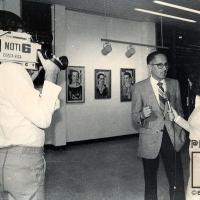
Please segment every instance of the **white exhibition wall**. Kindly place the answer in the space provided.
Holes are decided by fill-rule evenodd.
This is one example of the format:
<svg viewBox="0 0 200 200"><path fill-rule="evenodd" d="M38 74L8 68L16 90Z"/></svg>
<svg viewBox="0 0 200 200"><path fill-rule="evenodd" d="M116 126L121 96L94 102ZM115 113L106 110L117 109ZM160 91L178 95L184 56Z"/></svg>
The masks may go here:
<svg viewBox="0 0 200 200"><path fill-rule="evenodd" d="M106 37L105 23L107 26L107 38L115 40L120 40L139 43L151 44L155 45L155 24L148 22L136 22L112 18L105 18L101 16L92 15L66 10L61 6L56 6L55 13L55 32L56 54L60 56L65 54L69 59L69 66L85 66L85 103L65 103L66 91L65 72L60 77L60 83L63 88L61 96L62 102L61 110L57 112L54 118L53 126L49 130L49 141L46 142L51 144L52 136L59 135L53 143L57 145L64 143L64 136L67 142L101 138L124 135L136 133L133 127L131 119L131 102L120 102L120 68L134 68L136 71L136 82L142 80L148 76L148 70L146 64L146 56L152 49L135 45L136 53L133 57L128 58L124 55L128 45L112 43L112 52L106 56L101 55L101 51L103 44L100 39ZM94 69L107 69L111 70L111 76L112 80L111 87L111 99L97 100L94 99ZM65 20L62 18L65 12Z"/></svg>
<svg viewBox="0 0 200 200"><path fill-rule="evenodd" d="M136 133L132 125L131 116L131 102L120 102L120 68L134 68L136 71L136 82L145 79L148 75L148 70L146 64L146 56L152 50L146 47L135 46L136 54L129 59L124 55L128 45L113 43L112 45L113 51L105 57L100 53L103 46L101 39L106 37L106 32L105 28L107 25L107 38L115 40L119 40L140 43L150 44L155 45L155 24L148 22L137 22L119 19L100 16L92 15L66 10L64 6L56 5L52 10L52 26L55 30L53 30L55 42L55 53L57 56L66 55L69 60L69 65L74 66L85 66L85 103L66 103L66 90L65 71L61 72L59 76L59 83L62 87L62 91L60 96L61 100L61 109L54 114L52 123L46 134L46 143L56 145L65 145L67 142L101 138L131 134ZM97 100L94 99L94 69L107 69L111 70L111 99ZM4 1L0 0L0 8L14 12L20 16L20 1L10 0Z"/></svg>

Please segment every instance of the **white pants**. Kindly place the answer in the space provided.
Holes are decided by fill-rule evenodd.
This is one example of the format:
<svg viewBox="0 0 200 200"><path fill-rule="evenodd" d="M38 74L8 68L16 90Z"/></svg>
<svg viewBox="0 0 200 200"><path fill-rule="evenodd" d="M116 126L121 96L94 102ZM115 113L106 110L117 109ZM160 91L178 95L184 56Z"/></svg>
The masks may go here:
<svg viewBox="0 0 200 200"><path fill-rule="evenodd" d="M0 200L45 200L44 193L44 189L45 167L45 161L43 155L43 147L29 147L16 146L12 147L2 148L0 150Z"/></svg>

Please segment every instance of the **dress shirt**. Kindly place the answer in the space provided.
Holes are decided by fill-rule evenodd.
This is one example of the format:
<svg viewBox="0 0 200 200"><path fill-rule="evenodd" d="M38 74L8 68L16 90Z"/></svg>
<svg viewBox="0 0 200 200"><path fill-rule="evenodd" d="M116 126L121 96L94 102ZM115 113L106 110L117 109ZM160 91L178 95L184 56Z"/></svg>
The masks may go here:
<svg viewBox="0 0 200 200"><path fill-rule="evenodd" d="M51 82L47 81L44 82L44 85L41 93L35 89L31 78L25 69L21 65L14 63L4 63L0 65L0 148L15 145L39 147L44 145L45 138L43 129L48 127L51 123L52 115L55 110L56 101L58 101L58 96L61 90L61 87L56 85Z"/></svg>
<svg viewBox="0 0 200 200"><path fill-rule="evenodd" d="M156 84L159 82L163 83L163 88L165 92L166 90L166 83L164 79L160 81L159 81L155 79L151 76L150 78L150 82L152 86L154 93L159 104L160 104L159 95L159 91L158 93L159 86Z"/></svg>

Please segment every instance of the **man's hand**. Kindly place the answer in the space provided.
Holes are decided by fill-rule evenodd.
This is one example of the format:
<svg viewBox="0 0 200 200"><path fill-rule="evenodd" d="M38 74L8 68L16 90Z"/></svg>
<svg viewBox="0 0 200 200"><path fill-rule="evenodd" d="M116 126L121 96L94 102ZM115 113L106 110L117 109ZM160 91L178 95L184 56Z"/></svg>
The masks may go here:
<svg viewBox="0 0 200 200"><path fill-rule="evenodd" d="M141 119L143 119L147 118L151 115L152 111L152 107L150 106L147 106L143 107L143 108L141 112Z"/></svg>
<svg viewBox="0 0 200 200"><path fill-rule="evenodd" d="M170 121L176 121L177 117L179 116L176 110L171 106L171 111L170 111L167 113Z"/></svg>
<svg viewBox="0 0 200 200"><path fill-rule="evenodd" d="M39 74L42 69L42 66L40 66L38 70L33 70L27 69L27 70L31 77L32 81L33 81L37 78Z"/></svg>
<svg viewBox="0 0 200 200"><path fill-rule="evenodd" d="M173 122L175 118L175 117L172 111L168 111L170 112L167 112L168 118L171 122Z"/></svg>
<svg viewBox="0 0 200 200"><path fill-rule="evenodd" d="M50 82L56 83L57 79L57 76L60 70L59 67L50 60L48 59L44 59L44 58L41 52L39 50L38 52L38 56L40 60L45 71L45 80L52 81Z"/></svg>
<svg viewBox="0 0 200 200"><path fill-rule="evenodd" d="M175 119L179 116L176 110L171 106L173 114L174 114L174 117Z"/></svg>

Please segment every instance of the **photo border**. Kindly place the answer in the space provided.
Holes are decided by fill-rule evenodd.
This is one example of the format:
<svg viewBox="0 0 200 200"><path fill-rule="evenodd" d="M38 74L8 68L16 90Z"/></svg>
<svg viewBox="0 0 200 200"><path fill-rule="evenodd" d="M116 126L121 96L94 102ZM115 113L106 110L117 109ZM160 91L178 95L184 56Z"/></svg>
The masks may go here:
<svg viewBox="0 0 200 200"><path fill-rule="evenodd" d="M130 99L124 99L122 94L123 80L123 74L124 72L128 72L130 73L131 71L132 78L131 76L132 81L131 79L131 86L132 84L131 88L132 90L132 87L135 83L135 69L133 68L120 68L120 101L123 102L127 102L132 101L132 95Z"/></svg>
<svg viewBox="0 0 200 200"><path fill-rule="evenodd" d="M68 66L68 68L66 70L66 103L84 103L85 101L85 67L83 66ZM70 70L73 70L71 69L78 71L80 75L81 72L80 81L81 79L80 84L82 87L82 96L81 100L69 100L69 96L68 94L69 90L68 85L69 87L69 74Z"/></svg>
<svg viewBox="0 0 200 200"><path fill-rule="evenodd" d="M94 74L95 72L94 77L95 75L94 88L95 92L93 93L95 93L94 97L95 95L95 99L111 99L111 70L105 69L95 69ZM106 85L108 89L108 95L105 97L98 97L97 94L97 88L96 90L97 86L97 75L100 73L102 73L106 75L106 77L108 77L106 80L109 82L107 83L106 84Z"/></svg>

